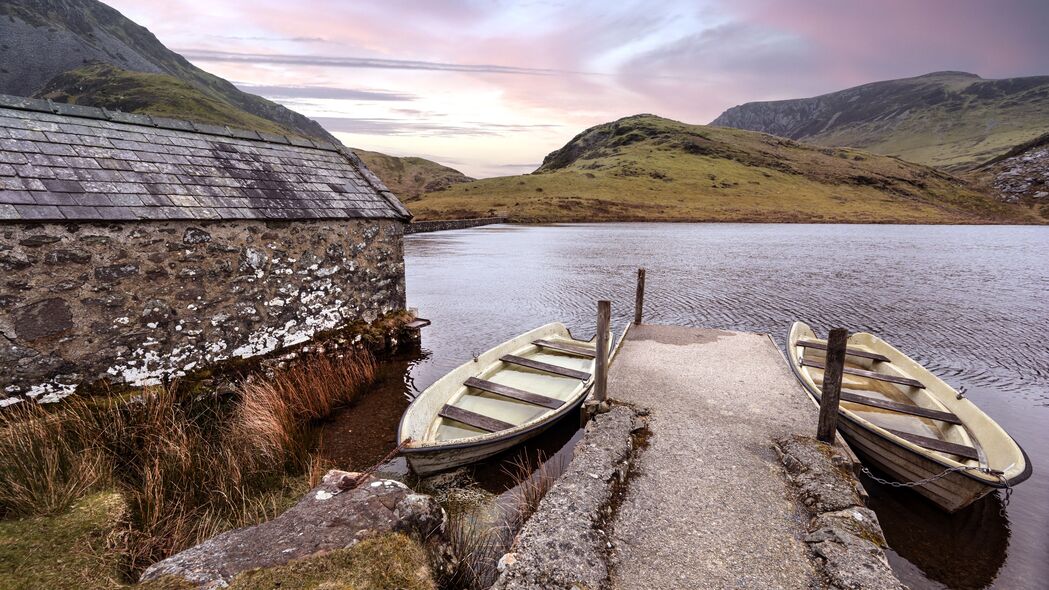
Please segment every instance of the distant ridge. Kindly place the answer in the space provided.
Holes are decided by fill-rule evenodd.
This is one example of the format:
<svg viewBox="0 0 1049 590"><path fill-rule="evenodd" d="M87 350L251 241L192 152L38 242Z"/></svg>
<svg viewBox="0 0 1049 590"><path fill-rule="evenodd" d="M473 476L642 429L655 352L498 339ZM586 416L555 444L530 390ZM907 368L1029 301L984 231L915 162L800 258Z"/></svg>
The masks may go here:
<svg viewBox="0 0 1049 590"><path fill-rule="evenodd" d="M635 115L586 129L559 149L551 152L533 174L477 180L426 194L411 203L412 212L421 220L498 216L521 222L673 221L904 223L1038 223L1043 218L1029 209L997 201L944 171L850 148L829 148L809 145L773 135L729 128L687 124L651 115Z"/></svg>
<svg viewBox="0 0 1049 590"><path fill-rule="evenodd" d="M881 154L894 155L909 161L952 169L965 169L984 162L1049 131L1049 76L987 80L969 72L941 71L910 78L875 82L810 98L748 103L728 109L713 121L712 125L759 131L825 146L850 146Z"/></svg>

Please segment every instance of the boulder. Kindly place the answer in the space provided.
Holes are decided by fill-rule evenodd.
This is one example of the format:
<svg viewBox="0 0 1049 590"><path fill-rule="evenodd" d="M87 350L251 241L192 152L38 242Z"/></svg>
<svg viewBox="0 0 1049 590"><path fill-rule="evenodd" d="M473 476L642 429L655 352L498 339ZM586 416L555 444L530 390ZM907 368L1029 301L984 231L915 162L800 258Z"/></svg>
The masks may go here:
<svg viewBox="0 0 1049 590"><path fill-rule="evenodd" d="M307 494L293 507L275 519L258 525L232 530L150 566L142 575L141 581L170 577L185 580L203 589L223 588L239 573L258 568L271 567L299 559L323 554L336 549L353 547L363 540L390 532L402 532L422 539L443 535L447 517L443 509L432 497L415 493L401 482L368 477L354 489L347 489L359 474L333 470L325 475L321 483Z"/></svg>

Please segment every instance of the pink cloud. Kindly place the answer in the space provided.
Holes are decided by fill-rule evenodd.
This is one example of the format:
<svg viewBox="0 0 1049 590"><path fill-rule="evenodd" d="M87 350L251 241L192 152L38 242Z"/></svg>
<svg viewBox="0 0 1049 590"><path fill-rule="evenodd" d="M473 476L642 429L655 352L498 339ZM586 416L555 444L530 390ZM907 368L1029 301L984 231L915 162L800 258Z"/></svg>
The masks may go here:
<svg viewBox="0 0 1049 590"><path fill-rule="evenodd" d="M660 3L581 0L571 2L493 3L446 0L387 0L383 2L252 0L112 0L113 5L149 28L172 48L303 57L295 63L267 63L263 60L197 62L205 69L246 84L362 90L375 89L413 96L411 109L357 101L340 105L298 100L291 106L314 110L317 116L341 116L372 120L413 118L403 129L465 128L480 121L503 125L504 150L492 137L463 139L476 153L486 153L488 169L501 160L519 163L525 151L535 162L583 127L638 112L652 112L696 123L709 121L726 108L746 101L808 96L867 82L949 69L972 71L988 78L1049 73L1049 4L1039 0L961 1L944 0L843 2L835 0L682 0ZM401 153L459 148L435 144L433 131L423 138L400 132L395 148ZM405 69L399 61L431 62L471 67ZM350 61L370 58L390 60L390 67L351 67ZM495 72L488 67L550 70L544 74ZM345 61L336 67L319 63L330 57ZM549 124L564 130L556 133L534 124ZM376 135L376 143L386 146L389 141Z"/></svg>

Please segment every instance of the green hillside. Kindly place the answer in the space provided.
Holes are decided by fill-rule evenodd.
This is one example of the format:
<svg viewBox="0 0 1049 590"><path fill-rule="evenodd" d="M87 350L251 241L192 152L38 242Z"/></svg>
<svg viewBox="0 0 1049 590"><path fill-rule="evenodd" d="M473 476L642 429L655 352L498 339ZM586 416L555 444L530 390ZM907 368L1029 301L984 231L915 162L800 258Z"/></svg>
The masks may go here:
<svg viewBox="0 0 1049 590"><path fill-rule="evenodd" d="M155 74L127 71L104 63L95 63L57 75L36 96L57 101L135 113L149 114L212 124L264 131L281 134L298 134L267 119L248 113L222 100L205 94L192 85L165 74Z"/></svg>
<svg viewBox="0 0 1049 590"><path fill-rule="evenodd" d="M360 157L372 172L379 176L391 191L404 201L409 202L427 192L442 190L456 184L474 180L457 170L423 158L415 157L399 157L358 149L352 150Z"/></svg>
<svg viewBox="0 0 1049 590"><path fill-rule="evenodd" d="M938 72L918 77L872 83L812 98L748 103L729 109L713 121L712 125L759 131L825 146L849 146L881 154L893 155L909 161L953 169L969 168L1006 152L1011 148L1049 131L1049 76L988 80L963 72Z"/></svg>
<svg viewBox="0 0 1049 590"><path fill-rule="evenodd" d="M769 135L733 129L686 124L650 115L638 115L588 129L548 156L534 174L479 180L425 195L410 205L418 219L443 219L502 214L515 221L544 222L649 220L661 221L861 222L937 223L990 222L1037 222L1038 218L1028 210L1008 205L976 192L954 176L932 168L855 150L820 148Z"/></svg>

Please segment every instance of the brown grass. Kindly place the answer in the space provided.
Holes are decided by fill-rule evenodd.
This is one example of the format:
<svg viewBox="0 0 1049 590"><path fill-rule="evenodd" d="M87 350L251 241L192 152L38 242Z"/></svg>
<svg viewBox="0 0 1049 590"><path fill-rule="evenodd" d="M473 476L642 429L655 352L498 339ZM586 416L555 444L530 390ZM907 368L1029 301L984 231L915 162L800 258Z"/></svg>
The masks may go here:
<svg viewBox="0 0 1049 590"><path fill-rule="evenodd" d="M178 385L148 388L132 401L71 399L51 411L35 407L17 408L0 432L0 515L46 514L62 511L91 491L116 487L127 504L127 530L122 548L129 573L225 530L266 520L282 512L318 479L323 466L311 453L310 422L357 397L374 378L375 362L367 352L342 358L311 357L292 368L279 371L269 381L257 379L243 385L239 399L225 400L200 392L181 391Z"/></svg>
<svg viewBox="0 0 1049 590"><path fill-rule="evenodd" d="M113 481L112 463L108 459L111 454L106 444L117 428L113 416L95 413L92 405L84 399L73 399L56 412L34 405L23 403L4 412L0 433L0 517L54 514L63 510L92 490L111 485Z"/></svg>
<svg viewBox="0 0 1049 590"><path fill-rule="evenodd" d="M333 410L354 400L375 378L376 365L372 355L361 354L353 357L337 359L320 356L275 374L271 379L251 379L241 387L242 400L235 423L241 435L270 460L280 461L302 459L286 455L289 450L301 449L306 426L311 420L331 414Z"/></svg>

